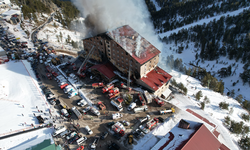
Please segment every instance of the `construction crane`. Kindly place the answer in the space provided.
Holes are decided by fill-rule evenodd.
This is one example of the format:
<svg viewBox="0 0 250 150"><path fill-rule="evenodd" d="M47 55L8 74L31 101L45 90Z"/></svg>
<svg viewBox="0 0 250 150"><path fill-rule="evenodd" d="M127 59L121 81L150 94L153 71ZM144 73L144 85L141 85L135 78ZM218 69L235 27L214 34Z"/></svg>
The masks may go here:
<svg viewBox="0 0 250 150"><path fill-rule="evenodd" d="M88 55L87 55L85 59L81 65L78 71L77 70L77 74L80 74L81 70L86 64L88 60L92 54L94 50L94 46L95 47L94 45L91 50L90 50Z"/></svg>

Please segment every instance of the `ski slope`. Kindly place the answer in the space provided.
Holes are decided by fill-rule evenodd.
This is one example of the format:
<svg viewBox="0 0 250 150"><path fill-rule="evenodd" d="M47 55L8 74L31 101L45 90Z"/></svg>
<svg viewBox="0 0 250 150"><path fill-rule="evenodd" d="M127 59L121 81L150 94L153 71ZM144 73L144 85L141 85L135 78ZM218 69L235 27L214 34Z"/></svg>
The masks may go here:
<svg viewBox="0 0 250 150"><path fill-rule="evenodd" d="M37 116L40 115L44 118L48 117L47 123L52 122L49 118L49 109L52 109L46 100L39 87L29 62L25 61L12 61L0 65L0 112L1 116L0 129L0 136L9 135L33 128L31 124L35 126L39 126L39 123L34 114ZM27 140L26 135L29 137L39 137L52 132L52 130L48 129L50 131L43 132L39 135L35 134L24 134L22 137L22 133L17 140L15 135L14 139L8 138L5 140L0 140L0 149L9 149ZM45 136L47 138L51 137L50 134ZM40 130L35 132L40 133ZM42 109L43 113L40 113ZM32 144L35 144L34 140ZM20 149L18 146L16 149Z"/></svg>

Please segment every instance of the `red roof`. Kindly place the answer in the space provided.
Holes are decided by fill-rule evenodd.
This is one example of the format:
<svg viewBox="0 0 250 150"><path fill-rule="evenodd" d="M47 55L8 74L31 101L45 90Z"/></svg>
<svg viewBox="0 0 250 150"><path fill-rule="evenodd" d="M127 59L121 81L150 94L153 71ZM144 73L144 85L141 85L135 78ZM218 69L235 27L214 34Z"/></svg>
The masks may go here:
<svg viewBox="0 0 250 150"><path fill-rule="evenodd" d="M204 118L198 114L193 111L189 109L186 109L186 111L192 114L203 121L215 128L216 126L216 125L212 123L208 120L205 118Z"/></svg>
<svg viewBox="0 0 250 150"><path fill-rule="evenodd" d="M113 71L113 68L111 64L107 63L108 64L102 64L96 65L91 67L91 69L96 69L97 70L109 79L113 78L115 75Z"/></svg>
<svg viewBox="0 0 250 150"><path fill-rule="evenodd" d="M144 38L138 33L129 26L127 25L120 27L115 29L111 31L106 33L107 35L117 43L129 54L135 59L138 63L143 64L160 53L160 51Z"/></svg>
<svg viewBox="0 0 250 150"><path fill-rule="evenodd" d="M230 150L228 147L223 144L220 146L220 150Z"/></svg>
<svg viewBox="0 0 250 150"><path fill-rule="evenodd" d="M167 73L159 67L157 66L156 68L149 72L146 76L146 77L141 78L140 80L147 84L149 86L156 91L157 90L164 84L170 80L172 76L171 75Z"/></svg>
<svg viewBox="0 0 250 150"><path fill-rule="evenodd" d="M187 142L181 149L182 150L218 150L222 144L221 144L215 136L208 130L204 124L201 125L201 126L195 133Z"/></svg>

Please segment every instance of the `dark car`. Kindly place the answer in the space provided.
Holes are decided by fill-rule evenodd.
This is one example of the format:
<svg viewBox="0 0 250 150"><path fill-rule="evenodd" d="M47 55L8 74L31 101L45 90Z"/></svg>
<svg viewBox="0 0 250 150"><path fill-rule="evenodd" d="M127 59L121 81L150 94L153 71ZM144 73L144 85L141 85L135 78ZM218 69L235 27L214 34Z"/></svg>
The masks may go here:
<svg viewBox="0 0 250 150"><path fill-rule="evenodd" d="M79 139L79 136L77 134L76 136L68 141L69 144L73 144L75 141Z"/></svg>
<svg viewBox="0 0 250 150"><path fill-rule="evenodd" d="M106 131L104 132L103 132L100 138L102 140L103 140L108 136L108 132Z"/></svg>
<svg viewBox="0 0 250 150"><path fill-rule="evenodd" d="M58 100L55 101L57 106L58 105L60 104L60 101Z"/></svg>
<svg viewBox="0 0 250 150"><path fill-rule="evenodd" d="M73 113L71 109L67 109L67 110L70 116L71 114L72 116L72 112Z"/></svg>
<svg viewBox="0 0 250 150"><path fill-rule="evenodd" d="M163 123L164 121L165 120L161 117L158 117L159 121Z"/></svg>
<svg viewBox="0 0 250 150"><path fill-rule="evenodd" d="M112 128L110 127L116 123L113 122L109 122L108 124L107 122L107 127L110 128Z"/></svg>
<svg viewBox="0 0 250 150"><path fill-rule="evenodd" d="M109 150L119 150L120 148L116 143L112 142L108 147Z"/></svg>
<svg viewBox="0 0 250 150"><path fill-rule="evenodd" d="M120 140L121 138L121 137L118 133L114 133L113 135L116 140Z"/></svg>

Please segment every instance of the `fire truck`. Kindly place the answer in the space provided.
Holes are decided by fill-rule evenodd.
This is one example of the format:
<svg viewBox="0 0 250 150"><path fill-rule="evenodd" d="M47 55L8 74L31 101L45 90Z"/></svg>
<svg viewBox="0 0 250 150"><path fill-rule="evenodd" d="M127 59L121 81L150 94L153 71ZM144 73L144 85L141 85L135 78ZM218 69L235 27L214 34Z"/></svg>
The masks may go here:
<svg viewBox="0 0 250 150"><path fill-rule="evenodd" d="M143 107L146 103L146 102L142 94L140 92L138 95L140 101Z"/></svg>
<svg viewBox="0 0 250 150"><path fill-rule="evenodd" d="M118 135L124 136L126 128L125 130L125 127L119 122L117 122L111 127L114 132L120 134Z"/></svg>
<svg viewBox="0 0 250 150"><path fill-rule="evenodd" d="M55 72L53 71L52 71L52 75L56 77L59 75Z"/></svg>
<svg viewBox="0 0 250 150"><path fill-rule="evenodd" d="M106 108L106 107L101 101L97 103L100 109L101 110L105 110Z"/></svg>
<svg viewBox="0 0 250 150"><path fill-rule="evenodd" d="M157 118L155 118L153 119L148 122L147 122L146 126L149 130L150 129L159 122L159 119Z"/></svg>
<svg viewBox="0 0 250 150"><path fill-rule="evenodd" d="M109 84L103 88L102 91L104 93L105 93L112 89L113 87L114 89L114 84Z"/></svg>
<svg viewBox="0 0 250 150"><path fill-rule="evenodd" d="M49 77L47 78L51 80L52 79L52 75L50 73L46 73L46 76Z"/></svg>
<svg viewBox="0 0 250 150"><path fill-rule="evenodd" d="M109 99L115 98L115 97L119 96L120 92L118 91L116 92L110 93L109 95Z"/></svg>
<svg viewBox="0 0 250 150"><path fill-rule="evenodd" d="M160 98L159 97L155 97L154 99L156 103L160 106L163 106L164 105L164 101L160 100Z"/></svg>
<svg viewBox="0 0 250 150"><path fill-rule="evenodd" d="M94 88L103 87L105 85L101 82L99 83L93 83L92 86Z"/></svg>

